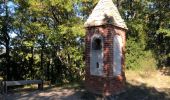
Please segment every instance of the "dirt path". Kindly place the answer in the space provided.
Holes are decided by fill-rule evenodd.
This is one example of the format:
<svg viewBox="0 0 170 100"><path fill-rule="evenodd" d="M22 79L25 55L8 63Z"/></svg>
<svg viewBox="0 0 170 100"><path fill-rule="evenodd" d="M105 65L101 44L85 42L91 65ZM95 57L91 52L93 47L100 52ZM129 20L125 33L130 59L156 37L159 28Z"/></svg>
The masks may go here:
<svg viewBox="0 0 170 100"><path fill-rule="evenodd" d="M39 91L38 90L33 92L21 94L20 93L10 94L6 95L4 99L7 100L81 100L81 96L84 91L85 90L79 90L71 89L55 88L57 87L50 89L49 90Z"/></svg>
<svg viewBox="0 0 170 100"><path fill-rule="evenodd" d="M55 88L50 89L42 91L38 91L38 90L33 92L23 93L25 94L18 93L5 95L5 98L0 100L103 100L101 96L98 96L91 94L83 89L67 89L55 87ZM134 85L127 83L127 87L126 92L123 93L113 97L112 97L107 100L170 100L170 88L162 88L158 89L153 87L148 87L144 84L138 85Z"/></svg>

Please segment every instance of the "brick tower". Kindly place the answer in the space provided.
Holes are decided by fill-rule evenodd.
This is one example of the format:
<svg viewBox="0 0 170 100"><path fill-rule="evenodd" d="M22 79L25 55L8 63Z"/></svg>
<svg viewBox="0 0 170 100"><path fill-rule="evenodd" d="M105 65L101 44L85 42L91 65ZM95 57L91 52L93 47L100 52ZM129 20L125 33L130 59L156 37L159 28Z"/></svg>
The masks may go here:
<svg viewBox="0 0 170 100"><path fill-rule="evenodd" d="M127 29L127 27L124 21L121 17L116 6L113 4L112 0L100 0L85 23L84 25L86 29L86 40L85 38L86 48L85 50L86 66L85 85L87 90L93 93L97 94L101 94L107 96L120 93L124 90L125 82L125 72L124 74L125 66L124 62L125 60L125 33Z"/></svg>

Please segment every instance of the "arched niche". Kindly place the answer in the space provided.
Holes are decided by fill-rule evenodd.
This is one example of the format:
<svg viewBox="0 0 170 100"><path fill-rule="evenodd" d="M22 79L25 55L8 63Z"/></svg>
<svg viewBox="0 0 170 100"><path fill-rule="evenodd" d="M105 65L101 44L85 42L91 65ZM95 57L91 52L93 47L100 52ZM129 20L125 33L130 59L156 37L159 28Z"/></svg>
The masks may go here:
<svg viewBox="0 0 170 100"><path fill-rule="evenodd" d="M113 41L113 75L116 76L121 75L122 69L122 53L123 41L121 36L119 35L115 35Z"/></svg>
<svg viewBox="0 0 170 100"><path fill-rule="evenodd" d="M96 34L92 36L91 41L91 50L90 50L91 52L90 57L91 55L90 60L90 73L91 75L102 76L103 74L103 37L101 35L97 34Z"/></svg>

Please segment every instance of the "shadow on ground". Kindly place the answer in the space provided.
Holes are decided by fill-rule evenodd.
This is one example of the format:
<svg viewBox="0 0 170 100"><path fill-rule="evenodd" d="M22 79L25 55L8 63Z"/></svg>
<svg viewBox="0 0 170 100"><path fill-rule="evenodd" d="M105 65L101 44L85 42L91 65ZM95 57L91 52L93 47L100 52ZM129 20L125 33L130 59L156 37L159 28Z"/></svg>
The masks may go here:
<svg viewBox="0 0 170 100"><path fill-rule="evenodd" d="M132 84L127 83L126 92L124 92L118 95L114 96L106 97L106 100L170 100L170 88L162 89L157 89L153 87L147 87L146 84L142 84L138 86L130 85ZM103 100L103 97L101 96L94 95L90 93L86 92L82 95L82 100Z"/></svg>
<svg viewBox="0 0 170 100"><path fill-rule="evenodd" d="M124 92L118 95L114 96L107 97L104 99L103 98L103 97L99 95L95 95L86 91L83 89L77 88L79 89L63 88L56 88L56 87L49 89L41 91L37 91L37 90L33 92L32 91L27 93L28 94L18 94L20 93L14 94L10 94L6 95L4 100L165 100L170 100L170 88L163 89L159 89L152 87L147 87L146 84L142 84L137 86L135 86L129 83L127 83L126 92Z"/></svg>
<svg viewBox="0 0 170 100"><path fill-rule="evenodd" d="M142 84L138 86L134 86L128 83L127 82L127 87L126 92L123 93L117 96L117 100L170 100L170 88L168 89L169 88L165 89L157 89L153 87L147 87L146 84Z"/></svg>

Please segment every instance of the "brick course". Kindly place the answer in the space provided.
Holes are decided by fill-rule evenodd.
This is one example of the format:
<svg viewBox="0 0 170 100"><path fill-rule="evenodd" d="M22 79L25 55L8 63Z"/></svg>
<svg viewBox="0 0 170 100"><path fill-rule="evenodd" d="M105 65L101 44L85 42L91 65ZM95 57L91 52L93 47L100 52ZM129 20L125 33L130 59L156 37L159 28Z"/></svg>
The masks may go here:
<svg viewBox="0 0 170 100"><path fill-rule="evenodd" d="M86 64L85 85L87 90L93 93L98 94L107 95L111 95L119 93L124 90L125 82L125 75L124 71L125 67L124 63L125 59L125 30L121 28L111 25L104 25L102 26L90 27L86 28L87 32L86 30L85 44L86 48L85 49L85 60ZM104 75L102 76L98 76L90 75L90 53L91 41L91 37L95 34L100 34L103 38L104 45L103 48L104 57L103 60L104 65L103 67ZM118 34L122 37L123 41L123 46L122 51L123 55L121 60L122 62L122 74L118 76L113 76L113 41L114 37L117 33Z"/></svg>

